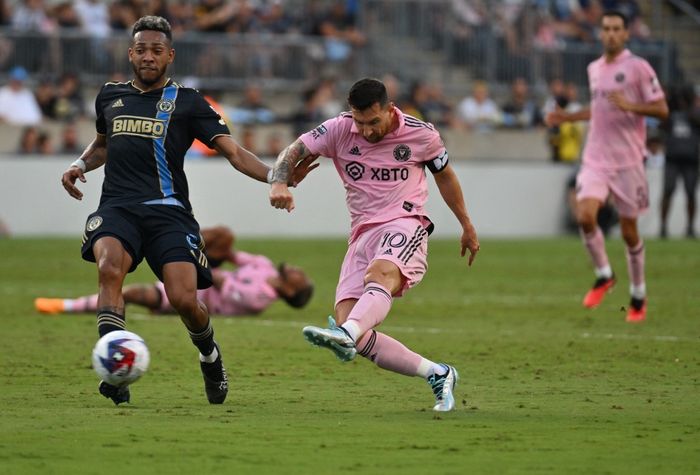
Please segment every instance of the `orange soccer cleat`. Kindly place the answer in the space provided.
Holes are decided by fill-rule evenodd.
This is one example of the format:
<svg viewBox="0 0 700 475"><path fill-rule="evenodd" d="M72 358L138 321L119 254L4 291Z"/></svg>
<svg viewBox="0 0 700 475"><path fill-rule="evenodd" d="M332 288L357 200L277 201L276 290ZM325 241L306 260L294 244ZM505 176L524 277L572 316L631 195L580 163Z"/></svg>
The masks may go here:
<svg viewBox="0 0 700 475"><path fill-rule="evenodd" d="M583 305L587 308L596 308L601 303L604 298L606 293L610 291L614 286L616 282L614 275L612 277L608 278L601 277L596 280L592 288L588 291L583 300Z"/></svg>
<svg viewBox="0 0 700 475"><path fill-rule="evenodd" d="M36 310L42 313L51 314L56 314L64 312L64 303L63 299L53 298L36 298L34 303Z"/></svg>
<svg viewBox="0 0 700 475"><path fill-rule="evenodd" d="M630 323L640 323L644 321L646 317L647 302L646 299L640 299L632 298L627 313L626 321Z"/></svg>

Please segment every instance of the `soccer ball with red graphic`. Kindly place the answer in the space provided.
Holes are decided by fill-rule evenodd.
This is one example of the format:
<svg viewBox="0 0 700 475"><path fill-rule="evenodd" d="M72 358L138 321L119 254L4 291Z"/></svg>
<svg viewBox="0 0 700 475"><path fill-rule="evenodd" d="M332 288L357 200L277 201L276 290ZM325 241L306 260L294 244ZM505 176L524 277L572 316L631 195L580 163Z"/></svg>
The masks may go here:
<svg viewBox="0 0 700 475"><path fill-rule="evenodd" d="M114 386L123 386L131 384L140 378L147 370L150 360L149 351L143 339L136 334L128 331L113 331L100 338L93 349L92 356L93 368L102 380Z"/></svg>

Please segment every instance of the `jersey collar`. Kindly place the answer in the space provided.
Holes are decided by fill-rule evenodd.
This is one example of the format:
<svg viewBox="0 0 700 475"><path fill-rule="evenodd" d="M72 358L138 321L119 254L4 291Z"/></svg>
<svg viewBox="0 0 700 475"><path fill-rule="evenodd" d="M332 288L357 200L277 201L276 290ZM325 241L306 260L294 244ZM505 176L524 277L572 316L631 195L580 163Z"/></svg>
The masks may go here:
<svg viewBox="0 0 700 475"><path fill-rule="evenodd" d="M153 92L164 88L173 84L175 82L170 78L168 78L163 86L157 89L154 89L149 91L145 91L137 87L134 83L133 79L128 81L129 85L140 93L142 94L147 93Z"/></svg>
<svg viewBox="0 0 700 475"><path fill-rule="evenodd" d="M605 63L611 65L618 63L632 55L631 51L630 50L626 48L615 57L612 62L608 63L609 62L605 61L605 56L603 56L604 60Z"/></svg>

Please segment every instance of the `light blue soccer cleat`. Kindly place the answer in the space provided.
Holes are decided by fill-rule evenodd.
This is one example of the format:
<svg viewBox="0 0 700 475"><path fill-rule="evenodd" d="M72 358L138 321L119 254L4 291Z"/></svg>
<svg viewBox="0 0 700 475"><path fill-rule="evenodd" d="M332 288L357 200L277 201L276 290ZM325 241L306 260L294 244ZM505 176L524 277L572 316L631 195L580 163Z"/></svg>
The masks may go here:
<svg viewBox="0 0 700 475"><path fill-rule="evenodd" d="M459 377L457 370L453 367L443 363L439 364L444 367L447 371L444 375L431 375L426 379L431 388L435 397L435 404L433 408L434 411L443 412L451 411L455 407L455 402L453 392Z"/></svg>
<svg viewBox="0 0 700 475"><path fill-rule="evenodd" d="M322 328L314 326L305 326L302 331L305 339L314 345L329 349L334 352L337 358L345 362L353 360L357 353L354 340L350 336L343 328L337 326L332 316L328 316L329 328Z"/></svg>

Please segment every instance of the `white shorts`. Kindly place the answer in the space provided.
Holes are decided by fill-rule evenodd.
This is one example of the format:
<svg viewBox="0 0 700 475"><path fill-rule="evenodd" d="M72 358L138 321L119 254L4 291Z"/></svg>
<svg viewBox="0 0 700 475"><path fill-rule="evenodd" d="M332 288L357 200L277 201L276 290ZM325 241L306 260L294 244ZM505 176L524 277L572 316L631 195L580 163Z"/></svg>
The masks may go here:
<svg viewBox="0 0 700 475"><path fill-rule="evenodd" d="M364 291L365 284L364 280L368 268L372 261L379 259L391 261L398 267L404 279L404 284L394 296L401 296L410 288L418 284L422 279L427 269L427 251L428 233L418 217L406 217L375 225L367 228L350 244L342 265L338 284L336 290L336 305L341 301L347 299L359 299Z"/></svg>

